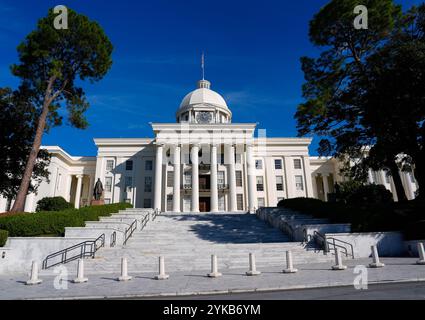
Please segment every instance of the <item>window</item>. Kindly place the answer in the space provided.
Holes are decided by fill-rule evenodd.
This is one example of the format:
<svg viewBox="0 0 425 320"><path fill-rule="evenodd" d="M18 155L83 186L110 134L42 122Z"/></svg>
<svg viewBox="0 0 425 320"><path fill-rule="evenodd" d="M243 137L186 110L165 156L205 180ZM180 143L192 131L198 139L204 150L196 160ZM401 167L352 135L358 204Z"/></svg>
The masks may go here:
<svg viewBox="0 0 425 320"><path fill-rule="evenodd" d="M112 171L114 167L114 161L112 160L107 160L106 163L106 171Z"/></svg>
<svg viewBox="0 0 425 320"><path fill-rule="evenodd" d="M238 187L242 187L242 171L238 171L234 172L236 173L236 186Z"/></svg>
<svg viewBox="0 0 425 320"><path fill-rule="evenodd" d="M144 208L150 208L152 207L151 203L151 199L149 198L145 198L144 201L144 205L143 203Z"/></svg>
<svg viewBox="0 0 425 320"><path fill-rule="evenodd" d="M183 205L185 213L186 212L190 212L191 210L191 197L184 197L184 201Z"/></svg>
<svg viewBox="0 0 425 320"><path fill-rule="evenodd" d="M301 163L301 159L294 159L294 169L302 169Z"/></svg>
<svg viewBox="0 0 425 320"><path fill-rule="evenodd" d="M109 198L105 198L104 201L105 206L106 205L111 204L111 199Z"/></svg>
<svg viewBox="0 0 425 320"><path fill-rule="evenodd" d="M127 176L125 178L125 188L126 192L130 192L132 187L132 177L128 176Z"/></svg>
<svg viewBox="0 0 425 320"><path fill-rule="evenodd" d="M132 171L133 169L133 161L131 160L127 160L126 163L126 171Z"/></svg>
<svg viewBox="0 0 425 320"><path fill-rule="evenodd" d="M220 153L220 159L219 163L221 164L225 164L225 159L224 155L225 157L224 153Z"/></svg>
<svg viewBox="0 0 425 320"><path fill-rule="evenodd" d="M153 161L151 160L147 160L145 163L145 171L152 171L153 169Z"/></svg>
<svg viewBox="0 0 425 320"><path fill-rule="evenodd" d="M238 211L242 211L243 209L243 194L237 194L237 209Z"/></svg>
<svg viewBox="0 0 425 320"><path fill-rule="evenodd" d="M191 173L190 171L186 171L184 174L184 184L187 185L191 186L192 184L192 178Z"/></svg>
<svg viewBox="0 0 425 320"><path fill-rule="evenodd" d="M174 172L172 171L168 171L167 174L167 187L173 187L174 176Z"/></svg>
<svg viewBox="0 0 425 320"><path fill-rule="evenodd" d="M263 178L262 176L258 176L256 177L257 185L257 191L264 191L264 183Z"/></svg>
<svg viewBox="0 0 425 320"><path fill-rule="evenodd" d="M173 195L167 195L167 211L169 211L169 212L173 210Z"/></svg>
<svg viewBox="0 0 425 320"><path fill-rule="evenodd" d="M283 176L276 176L276 187L277 191L282 191L284 190L283 183Z"/></svg>
<svg viewBox="0 0 425 320"><path fill-rule="evenodd" d="M105 191L107 192L111 192L112 190L112 177L106 177L105 180Z"/></svg>
<svg viewBox="0 0 425 320"><path fill-rule="evenodd" d="M148 176L149 177L145 177L145 182L144 191L147 192L152 192L152 177Z"/></svg>
<svg viewBox="0 0 425 320"><path fill-rule="evenodd" d="M263 198L259 198L257 199L258 207L260 208L265 207L265 199Z"/></svg>
<svg viewBox="0 0 425 320"><path fill-rule="evenodd" d="M218 171L217 174L217 183L219 186L223 186L225 183L224 171Z"/></svg>
<svg viewBox="0 0 425 320"><path fill-rule="evenodd" d="M236 153L235 156L235 163L237 164L241 164L242 160L241 154Z"/></svg>
<svg viewBox="0 0 425 320"><path fill-rule="evenodd" d="M220 195L218 199L218 207L219 211L224 212L225 210L225 199L224 195Z"/></svg>
<svg viewBox="0 0 425 320"><path fill-rule="evenodd" d="M263 164L262 160L255 160L255 168L259 170L263 169Z"/></svg>
<svg viewBox="0 0 425 320"><path fill-rule="evenodd" d="M296 175L295 178L296 186L296 190L299 191L303 191L304 189L303 180L303 176L300 175Z"/></svg>
<svg viewBox="0 0 425 320"><path fill-rule="evenodd" d="M280 159L275 159L275 170L281 170L282 168L282 160Z"/></svg>

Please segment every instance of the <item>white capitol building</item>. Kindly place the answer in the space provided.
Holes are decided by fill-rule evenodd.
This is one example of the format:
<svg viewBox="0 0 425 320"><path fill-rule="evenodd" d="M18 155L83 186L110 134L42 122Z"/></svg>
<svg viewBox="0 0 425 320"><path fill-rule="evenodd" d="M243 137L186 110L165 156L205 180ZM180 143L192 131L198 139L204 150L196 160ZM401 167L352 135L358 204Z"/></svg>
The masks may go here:
<svg viewBox="0 0 425 320"><path fill-rule="evenodd" d="M24 210L30 212L35 211L37 201L45 197L61 196L78 207L90 205L95 183L99 178L104 186L104 203L130 202L135 208L153 208L173 212L234 212L239 211L252 212L257 208L265 206L276 206L281 199L304 197L318 198L326 201L329 193L333 192L335 182L343 180L339 173L339 164L336 159L313 157L309 155L310 138L268 138L259 130L255 136L257 123L232 123L232 113L223 97L211 89L210 81L200 80L196 89L185 97L176 113L176 123L151 123L155 138L127 138L93 139L99 151L96 157L75 157L56 146L43 147L53 154L49 168L50 181L41 183L36 194L28 194ZM395 190L392 180L384 171L375 172L370 171L369 182L385 185L391 191ZM413 199L417 186L411 174L401 173L408 199ZM0 198L0 212L8 211L12 203L10 199Z"/></svg>

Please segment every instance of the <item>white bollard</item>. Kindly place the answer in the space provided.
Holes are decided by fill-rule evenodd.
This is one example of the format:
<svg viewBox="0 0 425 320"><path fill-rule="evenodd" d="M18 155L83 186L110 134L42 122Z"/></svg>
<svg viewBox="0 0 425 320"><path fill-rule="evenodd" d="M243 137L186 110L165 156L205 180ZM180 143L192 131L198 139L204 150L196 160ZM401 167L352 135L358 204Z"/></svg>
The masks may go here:
<svg viewBox="0 0 425 320"><path fill-rule="evenodd" d="M168 276L165 272L165 263L164 258L165 257L161 256L159 258L159 275L155 276L155 279L158 280L165 280L169 278L169 274Z"/></svg>
<svg viewBox="0 0 425 320"><path fill-rule="evenodd" d="M372 268L381 268L385 266L385 264L380 262L379 254L378 253L377 247L378 246L375 245L371 246L372 255L373 259L373 263L369 264L369 267Z"/></svg>
<svg viewBox="0 0 425 320"><path fill-rule="evenodd" d="M250 268L248 272L246 272L246 275L249 276L256 276L261 274L261 272L256 270L256 264L255 255L252 253L250 253L249 256L249 266Z"/></svg>
<svg viewBox="0 0 425 320"><path fill-rule="evenodd" d="M132 279L132 277L130 276L128 276L128 269L127 258L124 258L124 256L121 260L121 276L116 280L121 281L128 281Z"/></svg>
<svg viewBox="0 0 425 320"><path fill-rule="evenodd" d="M212 255L211 258L211 273L208 274L208 277L215 278L222 276L222 274L218 272L218 268L217 257L216 255Z"/></svg>
<svg viewBox="0 0 425 320"><path fill-rule="evenodd" d="M73 283L84 283L88 281L88 278L85 278L84 275L84 260L82 259L78 259L77 274L77 279L76 277L73 281Z"/></svg>
<svg viewBox="0 0 425 320"><path fill-rule="evenodd" d="M283 273L295 273L299 271L293 267L292 251L288 251L287 250L286 255L287 268L283 270Z"/></svg>
<svg viewBox="0 0 425 320"><path fill-rule="evenodd" d="M334 266L332 266L332 270L346 270L347 268L347 266L343 265L342 260L341 253L339 249L337 248L335 248L335 253L336 265Z"/></svg>
<svg viewBox="0 0 425 320"><path fill-rule="evenodd" d="M425 254L424 247L423 243L418 243L418 248L419 256L420 260L417 261L417 264L420 265L425 265Z"/></svg>
<svg viewBox="0 0 425 320"><path fill-rule="evenodd" d="M38 278L38 264L36 261L32 261L31 273L30 278L26 283L26 285L34 285L41 284L42 282L42 280Z"/></svg>

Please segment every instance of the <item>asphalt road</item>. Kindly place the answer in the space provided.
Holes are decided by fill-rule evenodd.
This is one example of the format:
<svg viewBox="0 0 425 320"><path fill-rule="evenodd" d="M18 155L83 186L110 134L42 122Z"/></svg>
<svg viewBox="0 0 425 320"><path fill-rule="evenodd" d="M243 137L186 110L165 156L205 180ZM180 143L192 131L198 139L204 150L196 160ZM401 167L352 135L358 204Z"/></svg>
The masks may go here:
<svg viewBox="0 0 425 320"><path fill-rule="evenodd" d="M388 284L370 285L367 290L357 290L352 287L346 287L324 288L312 289L292 290L271 292L243 293L220 295L192 296L184 297L160 298L155 300L242 300L425 300L425 282L414 282L412 283L400 283Z"/></svg>

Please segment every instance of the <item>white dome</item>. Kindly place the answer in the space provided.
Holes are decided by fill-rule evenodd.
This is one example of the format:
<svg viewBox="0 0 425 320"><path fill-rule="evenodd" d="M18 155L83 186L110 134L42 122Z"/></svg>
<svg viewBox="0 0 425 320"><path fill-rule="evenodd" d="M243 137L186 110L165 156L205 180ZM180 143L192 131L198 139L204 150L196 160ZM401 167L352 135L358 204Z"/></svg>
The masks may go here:
<svg viewBox="0 0 425 320"><path fill-rule="evenodd" d="M203 84L198 84L199 88L189 93L183 100L180 105L180 109L190 106L204 104L208 104L216 106L220 106L224 108L229 109L224 99L221 95L216 92L209 89L209 82L207 85L205 79Z"/></svg>

